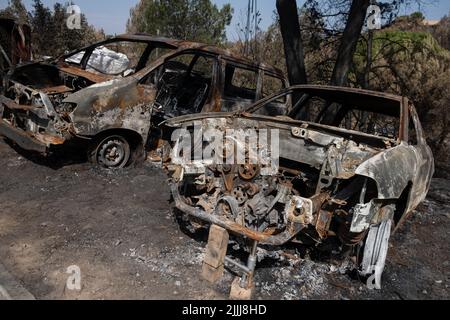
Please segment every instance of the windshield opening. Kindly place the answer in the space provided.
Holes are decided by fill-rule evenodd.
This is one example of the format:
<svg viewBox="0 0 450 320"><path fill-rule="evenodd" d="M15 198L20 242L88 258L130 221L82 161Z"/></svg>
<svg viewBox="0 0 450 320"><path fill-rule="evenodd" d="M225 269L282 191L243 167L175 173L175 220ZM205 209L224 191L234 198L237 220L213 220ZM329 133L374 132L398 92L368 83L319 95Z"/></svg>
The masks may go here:
<svg viewBox="0 0 450 320"><path fill-rule="evenodd" d="M126 41L117 41L115 42L99 45L93 49L87 61L86 70L92 73L110 76L127 76L135 73L148 66L155 61L173 50L165 48L156 44L144 42ZM82 60L86 53L85 49L66 58L65 62L81 66Z"/></svg>
<svg viewBox="0 0 450 320"><path fill-rule="evenodd" d="M267 105L289 96L292 98L294 94L299 96L298 102L294 104L289 115L293 120L297 120L349 130L371 135L395 140L399 138L400 122L400 103L386 99L362 94L357 94L324 91L309 92L305 91L300 92L290 90L288 91L271 97L261 103L250 109L250 112L256 113Z"/></svg>

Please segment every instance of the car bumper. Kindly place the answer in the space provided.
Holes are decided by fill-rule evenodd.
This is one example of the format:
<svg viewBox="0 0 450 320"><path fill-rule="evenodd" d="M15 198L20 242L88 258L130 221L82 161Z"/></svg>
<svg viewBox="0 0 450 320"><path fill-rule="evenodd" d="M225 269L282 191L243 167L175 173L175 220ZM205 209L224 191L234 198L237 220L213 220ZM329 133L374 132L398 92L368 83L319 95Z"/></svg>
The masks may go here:
<svg viewBox="0 0 450 320"><path fill-rule="evenodd" d="M41 153L47 153L48 149L47 145L30 136L24 131L16 128L7 123L2 119L0 121L0 135L1 135L11 140L25 150L34 151Z"/></svg>
<svg viewBox="0 0 450 320"><path fill-rule="evenodd" d="M4 119L5 107L10 110L19 109L23 111L32 110L32 107L24 106L20 106L16 104L11 100L0 95L0 136L4 136L15 143L23 149L31 151L35 151L43 154L48 153L51 145L59 145L64 143L64 139L56 136L44 134L38 134L24 130L24 129L16 127ZM21 108L27 108L26 110L22 110Z"/></svg>

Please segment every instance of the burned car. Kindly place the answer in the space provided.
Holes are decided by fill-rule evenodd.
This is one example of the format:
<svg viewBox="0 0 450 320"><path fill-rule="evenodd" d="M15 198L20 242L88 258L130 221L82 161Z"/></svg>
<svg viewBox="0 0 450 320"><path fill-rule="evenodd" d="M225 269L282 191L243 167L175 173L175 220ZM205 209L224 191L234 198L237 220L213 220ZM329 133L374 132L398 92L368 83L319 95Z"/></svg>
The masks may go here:
<svg viewBox="0 0 450 320"><path fill-rule="evenodd" d="M41 62L25 64L11 70L3 80L4 86L0 101L0 134L15 142L23 149L46 153L57 147L76 140L88 142L88 155L93 162L108 168L122 168L143 157L145 148L152 149L159 145L160 132L157 125L165 120L178 116L195 113L240 110L275 91L286 87L286 81L281 71L269 66L254 63L234 56L228 51L202 44L137 34L120 36L83 48L50 62Z"/></svg>
<svg viewBox="0 0 450 320"><path fill-rule="evenodd" d="M425 140L423 130L414 106L407 98L359 89L305 85L292 87L259 102L242 112L207 114L186 116L169 120L166 125L172 136L173 143L166 160L166 167L170 174L170 183L175 205L196 227L213 225L242 240L250 253L247 265L216 252L215 256L221 259L214 267L226 262L238 267L244 274L240 286L244 288L251 285L251 278L255 269L257 245L280 246L292 241L299 242L306 239L317 245L333 238L341 244L342 253L356 261L359 272L375 288L380 288L391 230L399 227L408 216L426 197L434 171L433 155ZM284 114L268 116L266 110L285 103L289 106ZM244 158L233 156L239 144L244 145ZM258 132L258 140L249 138L249 132ZM272 161L259 161L270 153Z"/></svg>

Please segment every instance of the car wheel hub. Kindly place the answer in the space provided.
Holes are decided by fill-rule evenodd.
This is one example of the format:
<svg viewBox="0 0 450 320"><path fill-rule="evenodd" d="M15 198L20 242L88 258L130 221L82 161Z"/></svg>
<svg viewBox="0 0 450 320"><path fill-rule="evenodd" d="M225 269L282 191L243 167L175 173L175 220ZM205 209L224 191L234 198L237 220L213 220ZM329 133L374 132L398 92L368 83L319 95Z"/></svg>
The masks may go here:
<svg viewBox="0 0 450 320"><path fill-rule="evenodd" d="M99 163L109 168L121 168L125 166L128 159L125 143L124 141L116 140L107 140L100 146L98 154L98 159Z"/></svg>

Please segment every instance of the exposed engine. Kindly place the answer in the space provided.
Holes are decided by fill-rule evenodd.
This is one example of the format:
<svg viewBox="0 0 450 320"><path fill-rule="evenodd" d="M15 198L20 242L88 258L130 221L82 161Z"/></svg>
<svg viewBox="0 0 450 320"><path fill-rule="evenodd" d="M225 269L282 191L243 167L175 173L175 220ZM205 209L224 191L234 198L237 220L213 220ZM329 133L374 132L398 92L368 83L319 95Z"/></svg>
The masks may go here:
<svg viewBox="0 0 450 320"><path fill-rule="evenodd" d="M5 80L8 84L5 89L5 97L10 99L15 103L5 102L3 118L12 125L32 133L43 142L52 142L59 144L63 142L70 129L70 120L69 116L73 111L76 106L72 104L63 102L69 95L86 87L92 84L89 80L60 71L55 66L39 64L24 65ZM40 83L36 82L38 78Z"/></svg>
<svg viewBox="0 0 450 320"><path fill-rule="evenodd" d="M278 175L266 176L261 174L259 167L255 165L220 165L207 167L204 174L196 175L184 175L183 181L177 184L180 194L186 203L193 207L201 208L205 213L235 223L252 231L269 235L278 235L284 232L289 232L294 226L305 231L311 237L319 242L331 236L338 236L343 243L349 245L357 244L363 236L363 232L357 233L350 232L350 228L355 211L356 206L359 202L364 203L365 199L376 196L376 188L366 179L359 177L346 181L337 180L326 188L321 189L316 193L319 172L312 170L303 172L286 169L281 169Z"/></svg>
<svg viewBox="0 0 450 320"><path fill-rule="evenodd" d="M284 227L283 208L278 202L283 195L284 190L279 182L277 177L260 176L259 169L256 165L236 166L221 165L208 168L205 174L184 182L186 189L195 192L191 195L185 194L185 196L190 196L195 205L200 207L210 214L222 216L250 229L261 232L263 232L270 228L276 230L280 230Z"/></svg>

